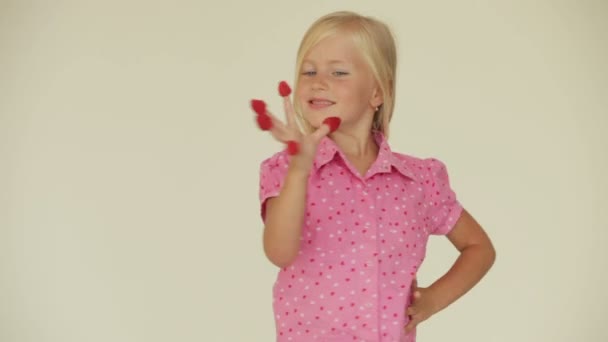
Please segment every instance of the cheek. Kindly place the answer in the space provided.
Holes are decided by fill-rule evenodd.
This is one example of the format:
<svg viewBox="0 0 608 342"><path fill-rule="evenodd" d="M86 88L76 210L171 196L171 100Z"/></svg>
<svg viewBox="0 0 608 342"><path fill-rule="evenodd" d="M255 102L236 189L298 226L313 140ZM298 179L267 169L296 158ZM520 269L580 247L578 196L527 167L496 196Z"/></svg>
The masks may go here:
<svg viewBox="0 0 608 342"><path fill-rule="evenodd" d="M300 104L301 107L304 108L306 103L305 103L307 96L304 90L302 89L306 89L303 87L305 86L300 83L299 83L294 94L294 100L298 99L297 100Z"/></svg>
<svg viewBox="0 0 608 342"><path fill-rule="evenodd" d="M352 103L353 100L360 101L364 93L361 88L357 86L351 82L337 82L334 87L335 93L339 95L343 99L350 100L348 101Z"/></svg>

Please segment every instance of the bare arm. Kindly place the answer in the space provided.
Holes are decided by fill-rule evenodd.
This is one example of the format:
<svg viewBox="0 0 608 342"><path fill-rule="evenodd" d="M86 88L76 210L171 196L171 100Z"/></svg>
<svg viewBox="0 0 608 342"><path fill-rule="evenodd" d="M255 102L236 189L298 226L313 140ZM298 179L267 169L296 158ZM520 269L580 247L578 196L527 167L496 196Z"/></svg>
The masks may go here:
<svg viewBox="0 0 608 342"><path fill-rule="evenodd" d="M295 258L299 250L301 231L303 223L305 208L307 181L308 173L290 165L284 184L279 196L268 199L266 203L266 215L264 232L263 237L264 251L268 259L274 264L279 267L287 267Z"/></svg>
<svg viewBox="0 0 608 342"><path fill-rule="evenodd" d="M495 261L496 253L491 241L482 228L468 212L464 208L462 214L452 231L446 236L460 253L458 258L448 272L429 287L429 290L433 292L433 297L437 306L436 310L438 311L443 309L462 296L478 283L491 267Z"/></svg>
<svg viewBox="0 0 608 342"><path fill-rule="evenodd" d="M454 246L460 251L460 255L447 273L427 288L418 288L414 280L414 303L405 311L412 318L404 330L409 333L421 322L427 319L432 315L444 309L467 292L480 281L494 263L496 253L490 240L482 228L468 212L463 209L461 216L452 230L447 236Z"/></svg>
<svg viewBox="0 0 608 342"><path fill-rule="evenodd" d="M326 118L318 128L305 136L299 129L296 123L296 115L289 97L291 90L284 81L279 86L279 92L283 99L287 124L283 123L267 110L265 102L258 100L252 100L252 107L257 114L258 125L264 130L268 130L275 139L288 145L288 151L292 156L279 196L266 200L265 223L263 238L264 252L269 260L278 267L288 266L297 257L306 203L306 195L308 175L312 167L318 144L321 139L337 129L341 120L337 117Z"/></svg>

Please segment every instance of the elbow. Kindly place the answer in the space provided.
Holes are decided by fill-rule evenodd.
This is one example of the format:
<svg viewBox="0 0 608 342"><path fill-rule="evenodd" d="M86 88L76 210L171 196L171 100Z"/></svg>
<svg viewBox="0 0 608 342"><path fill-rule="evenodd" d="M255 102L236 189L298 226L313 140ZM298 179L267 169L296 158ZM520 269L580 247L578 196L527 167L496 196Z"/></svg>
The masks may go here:
<svg viewBox="0 0 608 342"><path fill-rule="evenodd" d="M283 251L269 248L265 248L265 254L267 258L271 263L280 268L284 268L291 265L295 259L296 255L287 251Z"/></svg>
<svg viewBox="0 0 608 342"><path fill-rule="evenodd" d="M496 251L492 243L488 241L488 242L484 247L484 257L487 267L487 269L489 269L494 265L496 258Z"/></svg>
<svg viewBox="0 0 608 342"><path fill-rule="evenodd" d="M481 268L486 272L494 265L496 258L496 251L492 243L488 240L483 242L479 243L472 244L465 247L461 251L461 253L465 253L475 259Z"/></svg>
<svg viewBox="0 0 608 342"><path fill-rule="evenodd" d="M295 260L297 258L300 246L299 232L291 227L286 227L282 225L270 224L267 223L263 236L263 247L265 255L270 262L280 268L284 268L290 266ZM291 231L298 232L291 234L285 234L285 232L289 232Z"/></svg>
<svg viewBox="0 0 608 342"><path fill-rule="evenodd" d="M491 243L490 248L490 266L491 266L495 263L496 257L496 251L493 245Z"/></svg>
<svg viewBox="0 0 608 342"><path fill-rule="evenodd" d="M287 261L275 260L270 259L271 263L278 267L282 269L287 267L291 265L291 262Z"/></svg>
<svg viewBox="0 0 608 342"><path fill-rule="evenodd" d="M270 236L265 236L264 241L264 252L268 260L273 264L280 268L284 268L290 266L294 261L297 258L299 246L298 245L292 246L289 242L283 241L279 241L269 237Z"/></svg>

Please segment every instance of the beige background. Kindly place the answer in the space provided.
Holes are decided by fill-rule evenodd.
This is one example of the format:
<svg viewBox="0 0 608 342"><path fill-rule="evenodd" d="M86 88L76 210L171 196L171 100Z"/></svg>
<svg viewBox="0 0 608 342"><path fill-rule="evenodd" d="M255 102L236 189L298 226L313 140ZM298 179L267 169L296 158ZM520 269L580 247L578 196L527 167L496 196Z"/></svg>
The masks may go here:
<svg viewBox="0 0 608 342"><path fill-rule="evenodd" d="M607 341L608 233L608 139L608 3L604 1L318 1L300 2L267 0L251 2L157 1L0 1L0 342L60 342L273 341L274 333L270 291L276 270L263 256L257 198L259 162L282 147L254 126L249 98L265 98L273 109L281 108L275 88L280 79L292 80L296 48L306 28L320 15L341 8L379 17L393 27L399 43L400 62L396 113L392 126L391 146L404 153L440 158L448 164L453 186L464 204L490 233L499 254L496 264L485 280L464 298L419 327L419 341ZM447 270L457 255L445 238L434 238L420 277L424 286Z"/></svg>

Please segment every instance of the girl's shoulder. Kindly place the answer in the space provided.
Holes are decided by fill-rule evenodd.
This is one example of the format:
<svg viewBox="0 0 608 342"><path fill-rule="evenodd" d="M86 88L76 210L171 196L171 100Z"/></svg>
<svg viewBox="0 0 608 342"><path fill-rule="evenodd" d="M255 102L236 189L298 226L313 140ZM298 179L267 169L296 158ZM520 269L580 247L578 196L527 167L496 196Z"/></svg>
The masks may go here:
<svg viewBox="0 0 608 342"><path fill-rule="evenodd" d="M437 157L431 156L422 157L404 153L396 152L392 152L393 164L398 168L402 168L417 176L416 178L426 178L429 176L437 176L437 174L445 173L447 172L445 163Z"/></svg>
<svg viewBox="0 0 608 342"><path fill-rule="evenodd" d="M273 170L279 170L284 169L286 172L289 164L289 155L285 149L280 151L276 152L262 160L260 164L260 169L262 173L267 172Z"/></svg>

